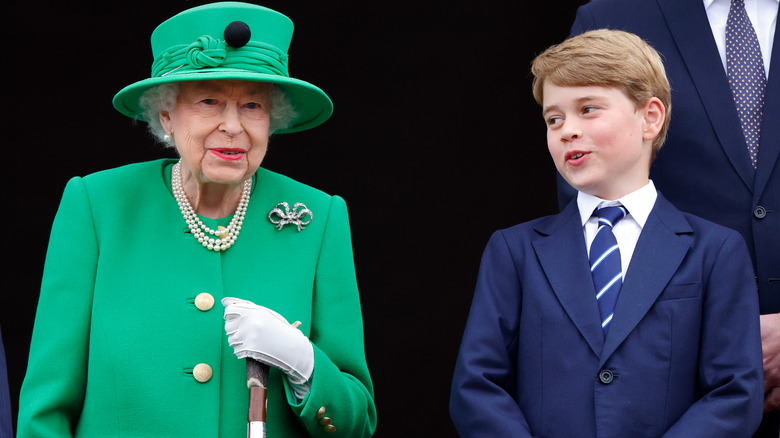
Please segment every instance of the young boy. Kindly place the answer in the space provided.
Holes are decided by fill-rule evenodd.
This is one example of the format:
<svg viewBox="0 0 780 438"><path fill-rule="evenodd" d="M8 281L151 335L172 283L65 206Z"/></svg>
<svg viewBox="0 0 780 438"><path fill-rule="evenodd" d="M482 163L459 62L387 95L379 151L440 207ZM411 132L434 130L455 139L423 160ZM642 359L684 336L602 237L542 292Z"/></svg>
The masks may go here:
<svg viewBox="0 0 780 438"><path fill-rule="evenodd" d="M561 213L496 232L487 244L453 379L450 413L461 437L750 437L760 422L763 402L763 378L756 285L746 246L738 233L677 210L657 192L649 178L649 167L664 138L669 121L670 89L659 54L635 35L619 31L601 30L581 34L545 51L533 61L534 94L547 125L548 148L559 172L580 193Z"/></svg>

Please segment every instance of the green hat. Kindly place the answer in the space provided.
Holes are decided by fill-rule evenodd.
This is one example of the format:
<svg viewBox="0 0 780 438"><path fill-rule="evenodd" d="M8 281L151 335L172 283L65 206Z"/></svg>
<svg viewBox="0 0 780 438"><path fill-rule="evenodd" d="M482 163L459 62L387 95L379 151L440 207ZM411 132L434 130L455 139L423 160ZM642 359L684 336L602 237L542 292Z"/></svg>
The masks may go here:
<svg viewBox="0 0 780 438"><path fill-rule="evenodd" d="M333 105L329 97L319 88L307 82L289 77L287 53L293 32L293 23L287 16L267 8L240 2L222 2L196 7L180 13L160 24L152 33L151 42L154 59L151 77L125 87L113 98L113 105L121 113L132 118L143 119L139 98L147 89L166 83L202 80L244 80L276 84L289 96L298 115L289 128L275 131L279 133L301 131L315 127L329 118L333 110Z"/></svg>

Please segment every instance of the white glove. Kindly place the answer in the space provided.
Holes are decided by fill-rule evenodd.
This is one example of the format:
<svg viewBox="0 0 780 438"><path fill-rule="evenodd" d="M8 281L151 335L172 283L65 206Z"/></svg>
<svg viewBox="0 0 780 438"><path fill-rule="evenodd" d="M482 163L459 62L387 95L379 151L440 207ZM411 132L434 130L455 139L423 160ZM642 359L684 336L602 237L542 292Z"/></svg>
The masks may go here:
<svg viewBox="0 0 780 438"><path fill-rule="evenodd" d="M233 347L235 355L240 359L250 357L258 361L280 369L285 373L300 399L308 393L309 383L314 367L314 354L313 347L307 337L299 330L291 325L284 317L272 310L241 299L227 297L222 299L222 303L225 307L224 315L226 332L228 336L229 345Z"/></svg>

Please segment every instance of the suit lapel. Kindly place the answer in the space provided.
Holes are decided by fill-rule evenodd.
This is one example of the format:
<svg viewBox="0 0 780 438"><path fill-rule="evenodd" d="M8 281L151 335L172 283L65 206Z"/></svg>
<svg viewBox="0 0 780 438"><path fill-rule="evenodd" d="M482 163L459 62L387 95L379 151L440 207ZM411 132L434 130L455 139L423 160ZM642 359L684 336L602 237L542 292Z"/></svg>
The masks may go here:
<svg viewBox="0 0 780 438"><path fill-rule="evenodd" d="M765 95L760 137L754 196L757 201L765 189L772 172L775 168L780 154L780 123L776 123L780 118L780 29L775 31L771 60L770 74Z"/></svg>
<svg viewBox="0 0 780 438"><path fill-rule="evenodd" d="M583 336L596 356L600 356L604 341L602 329L586 252L584 237L575 199L560 214L552 217L549 221L541 223L535 230L546 237L534 240L533 246L544 272L560 303Z"/></svg>
<svg viewBox="0 0 780 438"><path fill-rule="evenodd" d="M746 186L752 191L755 173L749 160L735 105L726 74L723 67L702 2L698 0L657 0L687 69L690 74L722 148ZM773 50L777 52L776 45ZM742 145L741 148L734 145Z"/></svg>
<svg viewBox="0 0 780 438"><path fill-rule="evenodd" d="M678 235L693 232L684 216L659 194L657 201L643 229L632 257L630 265L616 305L615 314L601 356L601 365L603 365L641 320L652 306L677 270L690 247L689 240Z"/></svg>

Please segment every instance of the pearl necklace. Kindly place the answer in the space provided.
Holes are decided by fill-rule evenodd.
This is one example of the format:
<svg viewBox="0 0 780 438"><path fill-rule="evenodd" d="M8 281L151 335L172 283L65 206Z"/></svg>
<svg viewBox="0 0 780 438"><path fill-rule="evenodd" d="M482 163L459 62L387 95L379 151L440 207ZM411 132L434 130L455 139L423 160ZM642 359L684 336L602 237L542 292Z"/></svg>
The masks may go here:
<svg viewBox="0 0 780 438"><path fill-rule="evenodd" d="M207 249L219 252L229 248L235 243L241 229L248 204L252 185L252 178L247 179L244 183L241 199L232 219L227 227L219 226L217 230L213 230L205 225L194 211L183 188L181 173L181 160L174 165L172 172L172 187L174 196L185 220L195 239Z"/></svg>

